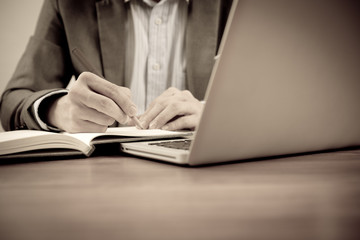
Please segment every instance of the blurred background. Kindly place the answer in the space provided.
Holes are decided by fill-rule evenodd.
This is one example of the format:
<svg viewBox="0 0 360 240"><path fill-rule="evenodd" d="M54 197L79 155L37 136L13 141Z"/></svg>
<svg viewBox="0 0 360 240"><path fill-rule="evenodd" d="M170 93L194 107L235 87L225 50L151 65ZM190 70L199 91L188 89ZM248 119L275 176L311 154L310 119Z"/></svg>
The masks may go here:
<svg viewBox="0 0 360 240"><path fill-rule="evenodd" d="M34 33L35 27L42 4L44 0L1 0L0 3L0 45L0 93L2 93L7 83L11 77L20 58L25 49L30 36ZM2 127L0 125L0 131L3 131Z"/></svg>

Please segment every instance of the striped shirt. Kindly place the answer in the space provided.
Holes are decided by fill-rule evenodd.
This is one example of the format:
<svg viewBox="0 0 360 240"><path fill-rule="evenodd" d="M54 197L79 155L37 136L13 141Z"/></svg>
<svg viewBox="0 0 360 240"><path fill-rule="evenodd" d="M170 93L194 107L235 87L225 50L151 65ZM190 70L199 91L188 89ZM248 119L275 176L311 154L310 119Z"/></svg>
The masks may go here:
<svg viewBox="0 0 360 240"><path fill-rule="evenodd" d="M186 76L185 71L186 67L185 54L185 33L187 18L188 1L184 0L163 0L158 3L152 0L124 0L130 4L126 25L127 29L125 79L127 87L131 89L133 101L137 105L139 114L143 113L148 105L157 97L168 88L172 86L181 90L185 89Z"/></svg>

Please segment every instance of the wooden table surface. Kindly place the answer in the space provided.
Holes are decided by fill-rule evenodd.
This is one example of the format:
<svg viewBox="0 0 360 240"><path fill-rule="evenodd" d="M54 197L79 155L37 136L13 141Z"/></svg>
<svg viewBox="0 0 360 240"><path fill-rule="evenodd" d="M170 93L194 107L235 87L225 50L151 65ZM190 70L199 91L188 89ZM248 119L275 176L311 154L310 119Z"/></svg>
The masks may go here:
<svg viewBox="0 0 360 240"><path fill-rule="evenodd" d="M193 168L183 167L126 156L98 156L89 158L48 161L26 161L0 165L0 240L16 239L38 240L45 239L101 239L105 240L120 239L195 239L199 240L224 239L347 239L360 239L360 149L276 158L259 161L242 162Z"/></svg>

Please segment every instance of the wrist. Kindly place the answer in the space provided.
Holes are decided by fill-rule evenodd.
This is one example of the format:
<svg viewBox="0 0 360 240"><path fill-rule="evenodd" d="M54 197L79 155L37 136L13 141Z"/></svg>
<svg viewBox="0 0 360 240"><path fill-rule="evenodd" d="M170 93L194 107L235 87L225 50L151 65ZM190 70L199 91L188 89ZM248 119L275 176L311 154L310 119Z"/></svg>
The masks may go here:
<svg viewBox="0 0 360 240"><path fill-rule="evenodd" d="M49 125L48 126L59 129L62 129L59 119L61 112L65 112L63 111L61 111L61 102L59 105L59 103L62 99L65 96L59 96L48 99L44 104L43 107L43 114L42 118L45 123Z"/></svg>
<svg viewBox="0 0 360 240"><path fill-rule="evenodd" d="M33 112L36 120L43 130L60 131L57 127L57 125L52 123L49 119L49 112L56 100L67 94L68 90L59 90L48 93L36 101L33 106Z"/></svg>

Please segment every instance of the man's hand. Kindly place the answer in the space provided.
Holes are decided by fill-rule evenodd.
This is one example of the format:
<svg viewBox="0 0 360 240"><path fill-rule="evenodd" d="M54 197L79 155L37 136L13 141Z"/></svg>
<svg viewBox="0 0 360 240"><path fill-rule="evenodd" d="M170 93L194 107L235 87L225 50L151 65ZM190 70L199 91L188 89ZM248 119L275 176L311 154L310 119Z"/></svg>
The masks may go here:
<svg viewBox="0 0 360 240"><path fill-rule="evenodd" d="M131 116L135 116L137 111L135 104L131 101L131 91L127 88L118 86L105 80L94 74L87 72L83 72L78 78L70 89L68 94L59 98L50 106L47 119L47 122L51 125L68 132L105 132L108 126L113 124L116 121L122 124L126 124Z"/></svg>
<svg viewBox="0 0 360 240"><path fill-rule="evenodd" d="M140 121L145 129L146 128L154 129L158 128L166 130L194 129L197 125L200 119L201 114L203 106L203 104L195 98L193 96L188 90L182 91L175 88L169 88L152 102L144 114L140 117Z"/></svg>

